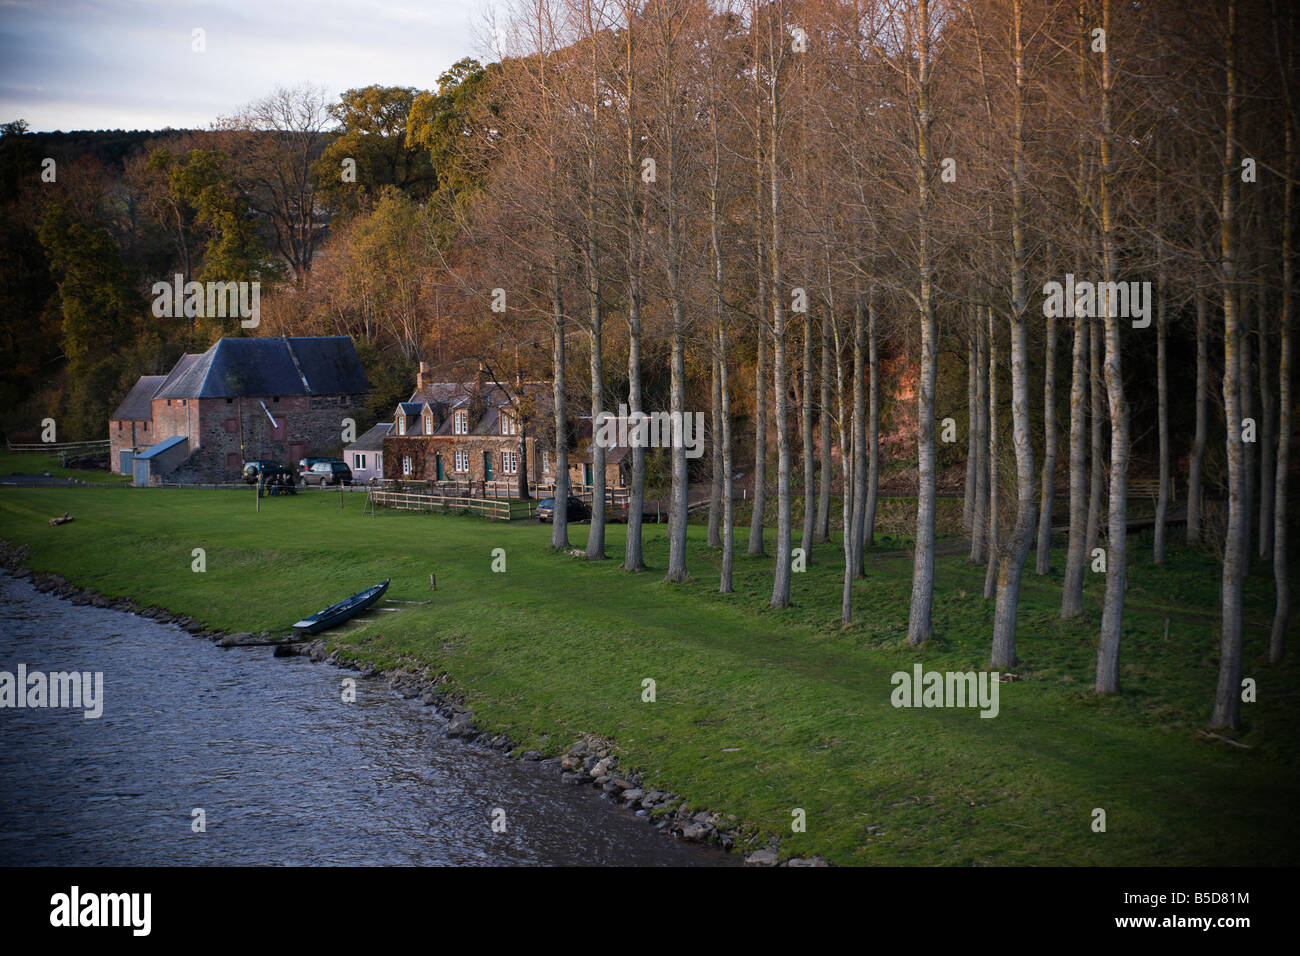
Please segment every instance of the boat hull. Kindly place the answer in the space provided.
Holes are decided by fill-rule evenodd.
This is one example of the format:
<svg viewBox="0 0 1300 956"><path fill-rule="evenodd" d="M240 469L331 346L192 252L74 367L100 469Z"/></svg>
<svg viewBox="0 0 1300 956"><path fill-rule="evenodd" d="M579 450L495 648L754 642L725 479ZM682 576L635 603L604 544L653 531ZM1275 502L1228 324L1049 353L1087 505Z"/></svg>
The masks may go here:
<svg viewBox="0 0 1300 956"><path fill-rule="evenodd" d="M293 627L301 633L312 634L329 629L350 619L370 608L386 593L391 579L386 579L379 584L357 593L342 601L295 623Z"/></svg>

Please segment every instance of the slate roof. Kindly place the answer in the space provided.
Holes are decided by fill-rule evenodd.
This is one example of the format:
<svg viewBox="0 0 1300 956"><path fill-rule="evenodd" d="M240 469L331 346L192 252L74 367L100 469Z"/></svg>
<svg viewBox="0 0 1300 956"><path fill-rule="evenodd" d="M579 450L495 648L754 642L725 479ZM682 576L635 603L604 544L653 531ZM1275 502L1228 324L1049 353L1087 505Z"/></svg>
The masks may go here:
<svg viewBox="0 0 1300 956"><path fill-rule="evenodd" d="M476 388L474 381L464 382L428 382L413 391L410 398L411 402L426 402L434 406L446 406L452 408L462 408L468 406ZM478 386L480 398L489 406L502 407L515 404L515 391L532 397L538 409L551 407L551 383L539 382L524 382L520 388L504 388L485 382Z"/></svg>
<svg viewBox="0 0 1300 956"><path fill-rule="evenodd" d="M188 437L182 435L166 439L154 445L145 451L134 456L137 459L150 459L177 445L188 441Z"/></svg>
<svg viewBox="0 0 1300 956"><path fill-rule="evenodd" d="M344 452L379 452L383 450L382 443L383 439L392 433L393 426L392 422L383 422L376 425L364 433L353 443L346 448Z"/></svg>
<svg viewBox="0 0 1300 956"><path fill-rule="evenodd" d="M306 395L360 394L369 391L369 385L350 336L324 337L222 338L200 356L184 356L154 397L174 399Z"/></svg>
<svg viewBox="0 0 1300 956"><path fill-rule="evenodd" d="M201 353L184 353L154 394L153 398L168 397L163 393L172 391L175 387L177 382L185 376L197 361L203 357Z"/></svg>
<svg viewBox="0 0 1300 956"><path fill-rule="evenodd" d="M126 397L111 417L109 421L152 421L152 398L167 377L162 375L141 376Z"/></svg>
<svg viewBox="0 0 1300 956"><path fill-rule="evenodd" d="M424 433L423 424L423 416L428 404L422 402L413 401L409 402L399 403L399 409L405 420L405 435L419 435Z"/></svg>

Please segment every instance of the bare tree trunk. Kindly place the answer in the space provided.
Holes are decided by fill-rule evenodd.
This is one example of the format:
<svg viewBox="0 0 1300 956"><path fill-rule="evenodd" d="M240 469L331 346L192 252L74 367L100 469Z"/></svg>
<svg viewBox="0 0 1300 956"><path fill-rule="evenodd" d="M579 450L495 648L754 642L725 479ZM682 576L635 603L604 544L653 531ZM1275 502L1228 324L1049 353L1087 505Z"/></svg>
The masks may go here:
<svg viewBox="0 0 1300 956"><path fill-rule="evenodd" d="M1255 411L1254 406L1251 315L1248 305L1251 300L1238 289L1237 295L1240 326L1238 347L1240 352L1239 365L1240 411L1243 423L1247 420L1254 420ZM1246 442L1243 437L1242 533L1242 555L1243 573L1249 574L1253 555L1252 549L1256 466L1256 442ZM1256 423L1256 440L1258 440L1258 423Z"/></svg>
<svg viewBox="0 0 1300 956"><path fill-rule="evenodd" d="M989 440L988 351L987 336L983 323L983 308L977 305L974 309L972 332L976 355L976 405L975 412L977 437L976 448L976 484L970 559L973 563L982 564L987 560L989 522L988 517L989 493Z"/></svg>
<svg viewBox="0 0 1300 956"><path fill-rule="evenodd" d="M567 513L569 492L568 463L568 443L565 416L565 366L566 362L565 319L561 287L559 259L553 259L552 266L553 376L553 393L556 469L551 547L557 549L569 549Z"/></svg>
<svg viewBox="0 0 1300 956"><path fill-rule="evenodd" d="M771 251L773 286L773 383L778 453L778 491L777 543L773 590L770 602L771 607L785 607L789 602L791 571L790 450L788 408L788 387L786 353L786 324L784 306L781 296L780 244L774 240ZM779 228L775 220L779 210L776 183L773 183L773 235L775 240Z"/></svg>
<svg viewBox="0 0 1300 956"><path fill-rule="evenodd" d="M1011 342L1013 444L1015 453L1017 480L1017 512L1012 538L1002 556L998 576L991 665L997 668L1010 668L1016 664L1016 626L1021 577L1034 534L1036 502L1034 484L1034 468L1029 406L1028 342L1025 315L1027 307L1025 282L1026 256L1024 189L1025 170L1024 159L1025 74L1023 60L1020 0L1012 0L1015 75L1012 180L1012 236L1013 240ZM1054 320L1049 320L1048 345L1049 356L1054 350ZM1047 403L1050 409L1051 397L1049 392Z"/></svg>
<svg viewBox="0 0 1300 956"><path fill-rule="evenodd" d="M716 336L714 336L714 346L711 350L711 435L710 446L711 482L709 512L707 530L707 543L709 548L717 548L721 547L720 527L723 490L723 476L721 471L720 372L721 359L716 350Z"/></svg>
<svg viewBox="0 0 1300 956"><path fill-rule="evenodd" d="M1223 286L1225 366L1223 388L1226 429L1229 503L1221 588L1222 611L1219 670L1211 727L1240 729L1242 654L1242 580L1244 575L1245 537L1243 530L1243 457L1241 435L1241 396L1238 353L1240 334L1237 315L1235 208L1237 87L1236 68L1236 2L1228 0L1226 42L1226 98L1223 172L1221 185L1222 209L1220 220L1221 272Z"/></svg>
<svg viewBox="0 0 1300 956"><path fill-rule="evenodd" d="M783 607L789 603L791 562L790 465L789 428L787 403L786 334L783 304L778 294L773 296L774 310L773 379L778 451L778 509L777 548L773 590L770 606ZM779 267L774 265L774 288L781 288L776 278ZM778 252L774 249L774 261Z"/></svg>
<svg viewBox="0 0 1300 956"><path fill-rule="evenodd" d="M683 442L674 442L671 452L672 475L669 522L669 565L665 580L672 582L681 582L687 579L686 558L686 545L688 514L688 491L686 449ZM673 324L671 354L670 410L675 420L686 414L684 406L685 392L685 341L683 304L679 296L674 293L671 307Z"/></svg>
<svg viewBox="0 0 1300 956"><path fill-rule="evenodd" d="M931 256L929 242L931 141L930 62L930 29L929 0L918 0L917 9L919 20L917 26L918 57L917 106L918 262L920 277L921 357L918 390L918 496L913 577L907 642L915 647L929 640L933 633L932 610L934 583L934 563L935 513L937 486L934 426L939 336L935 309L932 298Z"/></svg>
<svg viewBox="0 0 1300 956"><path fill-rule="evenodd" d="M828 307L822 326L821 349L819 433L820 473L815 532L815 539L819 544L829 540L829 527L831 488L833 477L831 418L830 410L831 398L831 352L828 328L833 321L834 301L828 283Z"/></svg>
<svg viewBox="0 0 1300 956"><path fill-rule="evenodd" d="M1261 291L1259 310L1258 354L1259 362L1259 389L1262 417L1260 424L1259 461L1258 556L1262 559L1268 559L1272 553L1273 530L1272 513L1274 505L1273 489L1274 481L1274 446L1276 422L1276 397L1270 372L1270 347L1268 311Z"/></svg>
<svg viewBox="0 0 1300 956"><path fill-rule="evenodd" d="M1090 360L1090 376L1089 387L1091 411L1090 418L1091 466L1085 551L1089 556L1097 548L1100 529L1101 503L1104 486L1103 415L1102 364L1100 355L1102 339L1101 330L1095 327L1090 330L1089 340Z"/></svg>
<svg viewBox="0 0 1300 956"><path fill-rule="evenodd" d="M1078 314L1077 301L1066 303L1067 314L1074 318L1070 400L1069 533L1062 595L1061 618L1066 619L1082 614L1082 585L1089 540L1092 533L1090 503L1084 503L1087 492L1087 430L1090 340L1089 316ZM1074 275L1081 275L1088 236L1087 174L1088 138L1081 128L1076 139L1076 187L1077 193L1074 262ZM1084 0L1079 0L1076 10L1076 77L1080 103L1085 101L1087 90L1088 20Z"/></svg>
<svg viewBox="0 0 1300 956"><path fill-rule="evenodd" d="M972 332L968 339L967 358L968 370L968 440L963 501L963 529L973 536L974 522L977 461L977 433L978 429L977 392L977 365L978 361L975 336Z"/></svg>
<svg viewBox="0 0 1300 956"><path fill-rule="evenodd" d="M1041 576L1050 573L1051 528L1055 498L1055 482L1057 458L1057 433L1055 399L1056 387L1056 352L1057 334L1056 319L1054 314L1046 318L1046 331L1044 393L1044 459L1041 477L1041 511L1039 519L1035 573Z"/></svg>
<svg viewBox="0 0 1300 956"><path fill-rule="evenodd" d="M766 497L766 433L767 425L766 402L766 341L765 320L761 320L757 331L758 339L755 379L755 461L753 483L753 500L748 550L750 556L760 556L764 554L763 533L763 521ZM766 295L760 295L760 304L766 308Z"/></svg>
<svg viewBox="0 0 1300 956"><path fill-rule="evenodd" d="M763 150L762 104L757 109L755 132L755 175L756 197L755 207L757 294L756 298L757 336L755 379L755 460L753 480L753 505L747 554L753 556L764 555L763 528L766 497L766 449L767 427L766 396L766 338L768 301L764 204L764 188L766 177Z"/></svg>
<svg viewBox="0 0 1300 956"><path fill-rule="evenodd" d="M986 573L983 595L985 599L994 598L996 588L996 573L1000 555L999 534L999 465L997 395L996 341L993 306L986 306L987 318L987 337L989 418L988 441L988 487L989 499L987 507L988 524L987 539Z"/></svg>
<svg viewBox="0 0 1300 956"><path fill-rule="evenodd" d="M1157 298L1156 304L1157 352L1157 405L1159 461L1158 465L1160 486L1157 493L1157 499L1154 532L1153 558L1155 565L1164 564L1166 556L1166 530L1169 499L1170 471L1170 447L1168 427L1167 322L1165 311L1167 283L1163 250L1163 238L1158 236ZM1163 218L1157 213L1158 230L1163 227L1158 221Z"/></svg>
<svg viewBox="0 0 1300 956"><path fill-rule="evenodd" d="M719 321L717 331L717 346L720 357L719 368L719 390L721 406L721 433L723 484L723 548L719 592L725 594L733 593L732 583L734 559L734 499L730 405L730 389L727 356L727 344L725 322ZM718 262L719 276L720 280L720 262Z"/></svg>
<svg viewBox="0 0 1300 956"><path fill-rule="evenodd" d="M867 303L868 405L865 457L868 463L865 510L859 542L859 552L874 545L874 531L878 499L879 479L879 448L880 394L876 300L876 288L874 283L869 290ZM864 562L859 560L859 570L864 569Z"/></svg>
<svg viewBox="0 0 1300 956"><path fill-rule="evenodd" d="M598 283L591 302L590 355L590 368L592 392L591 402L593 429L593 440L590 444L593 462L592 515L585 555L589 559L605 560L606 500L606 449L594 440L595 431L605 414L603 406L603 391L602 318Z"/></svg>
<svg viewBox="0 0 1300 956"><path fill-rule="evenodd" d="M805 560L809 560L812 548L816 502L815 493L815 460L812 393L813 389L813 326L812 309L804 313L804 328L801 417L802 449L804 481L803 509L800 546L805 556Z"/></svg>
<svg viewBox="0 0 1300 956"><path fill-rule="evenodd" d="M851 575L855 577L863 575L863 546L868 484L866 403L863 347L865 343L864 319L865 311L862 296L857 294L854 303L852 379L853 391L852 434L852 471L853 475L851 527L845 527L849 539Z"/></svg>
<svg viewBox="0 0 1300 956"><path fill-rule="evenodd" d="M1209 372L1208 367L1208 303L1204 292L1198 288L1196 295L1196 355L1197 368L1196 391L1194 402L1196 419L1194 440L1189 460L1187 503L1188 512L1187 525L1187 539L1189 544L1199 543L1201 539L1203 464L1207 440L1207 401Z"/></svg>
<svg viewBox="0 0 1300 956"><path fill-rule="evenodd" d="M590 444L592 459L592 498L591 519L585 554L588 559L605 560L606 514L606 449L593 440L604 416L603 391L603 311L599 245L598 192L601 105L603 100L594 37L598 30L589 1L583 11L587 37L592 38L591 95L589 102L591 121L587 160L583 255L587 281L589 308L591 402L593 438Z"/></svg>
<svg viewBox="0 0 1300 956"><path fill-rule="evenodd" d="M665 274L671 323L670 392L670 412L672 421L684 421L686 381L685 363L686 327L684 292L682 287L681 264L683 253L681 195L679 156L681 132L677 112L681 107L674 93L673 73L676 69L675 40L670 28L664 32L664 66L661 134L667 175L663 185L665 229ZM689 491L685 441L674 440L670 451L671 469L671 485L669 511L669 561L665 581L679 583L687 579L686 561Z"/></svg>
<svg viewBox="0 0 1300 956"><path fill-rule="evenodd" d="M1104 370L1111 425L1111 460L1108 521L1107 579L1098 652L1096 691L1102 694L1118 693L1121 633L1127 570L1126 547L1127 542L1126 485L1129 448L1129 425L1121 372L1119 319L1115 302L1107 301L1104 311L1105 363ZM1104 272L1107 283L1114 283L1118 277L1111 204L1112 152L1111 100L1112 82L1110 50L1108 45L1102 53L1100 206ZM1111 0L1102 0L1102 29L1110 35Z"/></svg>
<svg viewBox="0 0 1300 956"><path fill-rule="evenodd" d="M1087 515L1086 496L1086 406L1089 318L1075 314L1074 319L1070 408L1070 468L1069 535L1062 597L1061 618L1067 619L1082 613L1082 584L1086 561L1085 545Z"/></svg>
<svg viewBox="0 0 1300 956"><path fill-rule="evenodd" d="M628 415L635 420L643 413L641 375L641 280L644 248L641 242L643 215L638 179L640 132L637 119L634 0L624 0L625 93L627 121L625 143L625 225L628 237L626 263L628 282L627 322L629 331L628 370ZM645 472L645 447L638 441L631 449L632 464L625 545L624 570L636 572L645 570L643 555L643 527Z"/></svg>
<svg viewBox="0 0 1300 956"><path fill-rule="evenodd" d="M732 593L732 567L736 560L736 524L735 520L736 492L732 485L731 438L731 385L727 373L727 325L718 323L718 354L723 356L719 365L718 388L723 407L722 417L723 445L723 560L722 577L719 581L718 592L724 594Z"/></svg>
<svg viewBox="0 0 1300 956"><path fill-rule="evenodd" d="M1270 638L1269 661L1275 665L1283 660L1289 619L1287 496L1292 425L1291 367L1293 292L1293 221L1295 170L1294 153L1295 115L1290 83L1294 74L1294 8L1288 18L1287 53L1284 65L1279 43L1278 60L1284 71L1284 86L1287 114L1284 137L1284 183L1282 255L1282 298L1279 322L1279 412L1273 518L1273 566L1275 582L1275 611ZM1274 5L1274 37L1277 44L1278 16Z"/></svg>
<svg viewBox="0 0 1300 956"><path fill-rule="evenodd" d="M838 324L833 325L839 434L841 450L841 465L843 489L841 516L843 534L844 572L842 591L842 625L852 621L852 583L855 573L853 557L854 553L853 520L861 490L855 487L855 463L860 450L856 437L858 428L856 421L850 430L845 401L845 387L842 362L840 358L842 350ZM860 302L860 296L855 288L854 302ZM860 305L855 305L855 316L860 312Z"/></svg>

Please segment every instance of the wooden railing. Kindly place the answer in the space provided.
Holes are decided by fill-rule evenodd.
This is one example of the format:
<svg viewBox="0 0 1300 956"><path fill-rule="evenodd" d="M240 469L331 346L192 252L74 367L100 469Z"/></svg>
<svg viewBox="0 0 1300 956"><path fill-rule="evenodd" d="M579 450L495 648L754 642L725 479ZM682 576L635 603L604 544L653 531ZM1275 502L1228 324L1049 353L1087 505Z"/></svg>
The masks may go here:
<svg viewBox="0 0 1300 956"><path fill-rule="evenodd" d="M1127 484L1128 496L1155 499L1159 497L1160 483L1158 479L1130 479ZM1169 502L1176 502L1176 481L1171 477L1169 484Z"/></svg>
<svg viewBox="0 0 1300 956"><path fill-rule="evenodd" d="M97 451L108 451L111 447L111 439L76 442L24 443L16 443L6 440L8 450L13 452L36 453L85 453Z"/></svg>
<svg viewBox="0 0 1300 956"><path fill-rule="evenodd" d="M370 502L377 506L434 513L468 512L493 519L507 521L532 517L535 512L535 501L528 499L502 499L467 497L439 494L426 494L373 487L370 491Z"/></svg>
<svg viewBox="0 0 1300 956"><path fill-rule="evenodd" d="M606 487L606 501L607 507L626 509L630 501L630 489ZM570 483L569 496L580 499L588 504L592 502L594 495L594 486L576 483ZM533 493L540 498L555 497L555 483L536 485Z"/></svg>

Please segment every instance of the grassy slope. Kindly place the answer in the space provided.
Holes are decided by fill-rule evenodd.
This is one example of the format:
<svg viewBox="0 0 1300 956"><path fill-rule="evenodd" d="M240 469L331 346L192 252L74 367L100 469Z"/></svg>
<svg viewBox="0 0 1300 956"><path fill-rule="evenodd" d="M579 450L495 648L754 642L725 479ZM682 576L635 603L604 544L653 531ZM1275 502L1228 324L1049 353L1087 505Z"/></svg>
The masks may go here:
<svg viewBox="0 0 1300 956"><path fill-rule="evenodd" d="M41 474L48 471L50 475L56 478L71 477L85 482L111 484L129 484L129 477L100 470L67 468L60 466L58 454L50 454L19 452L12 452L4 448L0 448L0 477L16 474Z"/></svg>
<svg viewBox="0 0 1300 956"><path fill-rule="evenodd" d="M657 572L630 576L613 561L594 564L548 551L550 527L412 514L362 515L363 497L310 494L266 500L255 515L252 496L232 492L21 489L0 493L0 536L32 546L30 567L61 572L76 584L189 613L229 630L283 630L296 618L389 575L392 598L435 601L384 615L339 639L346 652L385 665L410 656L446 669L483 726L554 753L584 731L613 737L631 765L650 769L646 783L685 794L693 804L735 813L756 832L782 834L785 853L820 853L837 863L1214 864L1296 863L1296 666L1265 663L1270 580L1260 572L1248 584L1245 673L1260 683L1260 702L1247 706L1246 751L1196 736L1209 712L1216 674L1218 565L1201 555L1175 548L1167 569L1151 567L1149 537L1134 537L1123 653L1124 696L1103 701L1090 694L1102 576L1089 575L1087 618L1064 625L1056 619L1060 577L1027 577L1019 628L1022 682L1002 686L1000 717L981 720L975 710L893 709L890 675L917 662L938 670L974 670L987 662L993 605L980 599L983 571L956 555L938 559L934 642L920 651L904 648L911 558L897 549L874 556L855 592L859 624L839 629L839 546L818 547L807 574L795 576L794 607L769 611L770 559L737 558L737 595L716 595L716 555L703 546L703 528L691 527L692 583L668 587ZM666 566L665 526L647 527L647 561ZM1108 811L1108 833L1090 832L1092 808ZM789 832L794 807L807 810L807 833ZM193 547L206 548L207 573L190 572ZM507 573L489 570L496 546L507 549ZM641 703L641 681L656 680L658 702ZM45 519L67 509L79 520L51 529ZM621 554L622 528L609 533L609 554ZM428 572L438 574L437 594L428 592ZM581 525L570 530L575 545L586 538ZM1164 617L1172 617L1170 641L1163 642Z"/></svg>

